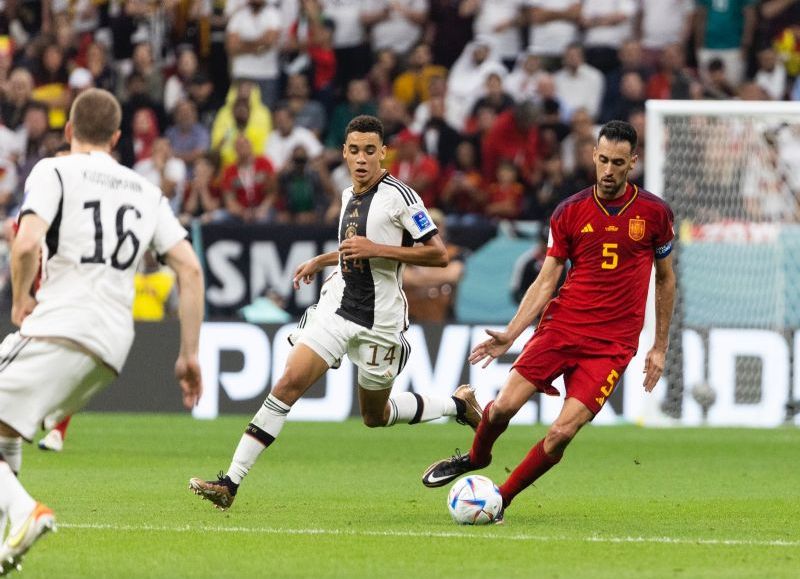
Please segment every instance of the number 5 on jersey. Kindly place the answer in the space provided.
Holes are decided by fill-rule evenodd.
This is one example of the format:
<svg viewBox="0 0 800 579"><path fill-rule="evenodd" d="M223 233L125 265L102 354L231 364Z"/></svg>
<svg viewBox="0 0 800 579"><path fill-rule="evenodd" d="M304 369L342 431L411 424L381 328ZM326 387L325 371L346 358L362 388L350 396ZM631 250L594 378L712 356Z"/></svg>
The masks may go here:
<svg viewBox="0 0 800 579"><path fill-rule="evenodd" d="M616 268L618 264L618 255L616 251L618 247L618 243L604 243L603 246L602 254L605 259L601 263L601 269L611 270Z"/></svg>

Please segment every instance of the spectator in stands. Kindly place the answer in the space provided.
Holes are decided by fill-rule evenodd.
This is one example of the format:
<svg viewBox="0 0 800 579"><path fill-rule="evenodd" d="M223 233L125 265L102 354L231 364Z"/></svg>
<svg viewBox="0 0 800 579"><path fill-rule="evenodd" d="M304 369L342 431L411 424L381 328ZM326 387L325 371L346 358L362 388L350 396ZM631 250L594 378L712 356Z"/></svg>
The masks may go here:
<svg viewBox="0 0 800 579"><path fill-rule="evenodd" d="M661 54L668 45L673 44L687 45L691 38L695 4L694 0L675 0L668 2L661 0L640 0L641 6L639 14L634 26L634 37L640 40L643 52L643 61L646 66L651 69L655 68L661 60Z"/></svg>
<svg viewBox="0 0 800 579"><path fill-rule="evenodd" d="M148 108L140 108L134 114L132 129L133 160L135 164L151 157L153 150L153 146L161 134L156 116L153 110Z"/></svg>
<svg viewBox="0 0 800 579"><path fill-rule="evenodd" d="M596 140L583 138L575 142L575 167L571 174L568 175L575 184L574 190L578 191L593 186L596 182L596 171L593 157Z"/></svg>
<svg viewBox="0 0 800 579"><path fill-rule="evenodd" d="M110 91L115 92L118 86L118 77L115 70L108 62L108 56L106 47L99 42L93 41L86 46L85 65L92 75L95 87Z"/></svg>
<svg viewBox="0 0 800 579"><path fill-rule="evenodd" d="M278 175L278 199L276 203L278 210L278 220L282 222L299 224L334 223L339 214L329 214L330 197L327 193L327 189L319 172L314 167L309 154L303 145L297 145L292 149L290 158Z"/></svg>
<svg viewBox="0 0 800 579"><path fill-rule="evenodd" d="M504 160L498 164L495 179L488 185L488 200L485 210L486 216L496 219L517 219L521 213L523 200L524 187L520 181L517 168L512 161Z"/></svg>
<svg viewBox="0 0 800 579"><path fill-rule="evenodd" d="M198 122L196 107L190 100L182 99L175 104L174 111L175 124L166 130L165 136L170 143L174 155L185 163L187 167L192 167L195 161L206 154L210 146L210 134L207 128Z"/></svg>
<svg viewBox="0 0 800 579"><path fill-rule="evenodd" d="M197 72L198 68L198 63L197 56L193 49L189 46L183 46L178 52L175 72L167 78L164 89L164 107L167 112L171 114L180 100L184 99L188 96L187 87L190 80Z"/></svg>
<svg viewBox="0 0 800 579"><path fill-rule="evenodd" d="M800 2L796 0L763 0L759 5L759 29L760 33L757 47L772 46L778 54L779 58L784 64L790 77L795 78L800 76Z"/></svg>
<svg viewBox="0 0 800 579"><path fill-rule="evenodd" d="M423 42L416 45L409 55L406 70L397 76L393 84L393 95L408 107L414 107L420 103L427 101L430 96L429 89L431 77L447 77L447 69L439 65L433 65L431 47Z"/></svg>
<svg viewBox="0 0 800 579"><path fill-rule="evenodd" d="M563 66L554 76L557 94L560 100L571 110L585 107L594 120L598 118L603 95L605 88L605 81L601 72L585 62L583 49L580 44L574 43L568 46L564 54Z"/></svg>
<svg viewBox="0 0 800 579"><path fill-rule="evenodd" d="M294 59L287 68L288 74L308 74L310 78L313 98L321 103L326 108L326 114L332 110L336 95L337 57L334 47L335 22L323 15L319 0L302 0L301 9L295 21L291 26L284 47L284 52L291 55Z"/></svg>
<svg viewBox="0 0 800 579"><path fill-rule="evenodd" d="M390 141L395 151L394 159L390 168L390 173L416 191L426 207L437 207L439 203L439 187L440 167L435 158L424 153L421 148L420 137L407 129L403 129Z"/></svg>
<svg viewBox="0 0 800 579"><path fill-rule="evenodd" d="M695 45L697 49L697 61L701 70L706 70L711 58L720 58L724 62L728 81L734 86L738 86L746 75L747 56L753 45L756 23L755 0L730 0L722 3L712 0L697 0L697 9L695 31Z"/></svg>
<svg viewBox="0 0 800 579"><path fill-rule="evenodd" d="M482 171L486 182L494 182L498 174L498 169L502 161L509 161L515 165L523 183L530 185L536 182L539 168L540 150L539 135L537 125L539 110L530 100L514 105L514 108L499 115L488 133L483 137L481 155Z"/></svg>
<svg viewBox="0 0 800 579"><path fill-rule="evenodd" d="M576 191L574 184L565 174L560 152L555 151L541 161L542 171L541 179L531 190L531 194L525 196L521 218L528 220L535 220L543 223L547 222L558 204L567 197Z"/></svg>
<svg viewBox="0 0 800 579"><path fill-rule="evenodd" d="M682 46L674 44L666 47L662 53L662 59L658 71L652 75L648 81L646 89L646 97L652 99L689 99L690 89L695 80L690 69L685 65L685 52Z"/></svg>
<svg viewBox="0 0 800 579"><path fill-rule="evenodd" d="M210 131L218 111L219 106L215 99L215 84L213 84L205 73L199 72L189 80L187 87L188 98L194 104L198 114L198 120Z"/></svg>
<svg viewBox="0 0 800 579"><path fill-rule="evenodd" d="M528 34L529 50L542 56L544 68L552 72L562 67L562 58L568 46L578 40L578 30L581 14L581 0L526 0L529 7L528 20L530 24Z"/></svg>
<svg viewBox="0 0 800 579"><path fill-rule="evenodd" d="M151 44L147 42L140 42L134 46L132 57L132 68L129 76L136 74L144 81L144 91L153 102L157 102L163 109L163 98L164 82L161 70L155 61ZM130 92L131 88L129 83L126 83L125 89L117 93L122 95L123 100L129 100L132 96Z"/></svg>
<svg viewBox="0 0 800 579"><path fill-rule="evenodd" d="M235 163L237 155L235 149L235 143L238 136L243 133L250 141L253 155L258 156L263 154L268 136L272 130L272 120L270 111L261 101L259 88L250 81L240 81L230 88L225 106L219 109L212 126L211 139L212 150L218 151L220 156L222 170Z"/></svg>
<svg viewBox="0 0 800 579"><path fill-rule="evenodd" d="M476 101L470 113L470 117L474 116L475 112L481 107L490 107L497 115L511 108L515 103L511 95L504 90L503 81L504 74L496 72L490 72L486 77L484 85L483 95Z"/></svg>
<svg viewBox="0 0 800 579"><path fill-rule="evenodd" d="M504 78L504 89L509 94L518 102L537 98L537 87L540 77L547 73L542 69L541 56L529 49L518 55L513 69L509 75Z"/></svg>
<svg viewBox="0 0 800 579"><path fill-rule="evenodd" d="M286 97L285 102L293 114L296 125L309 129L319 140L325 129L327 120L325 108L320 102L310 98L310 88L307 76L299 74L290 74L287 78Z"/></svg>
<svg viewBox="0 0 800 579"><path fill-rule="evenodd" d="M337 105L332 114L325 143L330 153L328 161L341 162L341 147L345 140L345 130L348 123L358 115L377 115L377 106L372 98L368 82L363 79L352 79L347 86L346 101Z"/></svg>
<svg viewBox="0 0 800 579"><path fill-rule="evenodd" d="M47 105L49 109L49 124L56 129L62 128L66 122L67 108L69 104L68 72L62 48L52 41L44 46L34 69L34 79L35 87L32 93L32 98Z"/></svg>
<svg viewBox="0 0 800 579"><path fill-rule="evenodd" d="M394 83L398 73L398 58L393 50L387 48L376 52L375 60L367 76L372 93L379 99L393 94Z"/></svg>
<svg viewBox="0 0 800 579"><path fill-rule="evenodd" d="M160 264L153 250L147 250L134 277L134 286L135 292L132 307L133 319L138 322L157 322L177 316L177 291L174 271L170 268Z"/></svg>
<svg viewBox="0 0 800 579"><path fill-rule="evenodd" d="M46 104L36 101L32 101L26 106L21 127L18 131L19 143L22 155L19 161L19 174L22 185L33 167L38 161L46 156L45 143L48 132L50 130L48 108Z"/></svg>
<svg viewBox="0 0 800 579"><path fill-rule="evenodd" d="M773 48L768 46L758 51L757 58L757 69L753 80L767 93L772 100L781 100L785 98L787 90L787 72L783 63L779 61L777 54Z"/></svg>
<svg viewBox="0 0 800 579"><path fill-rule="evenodd" d="M457 217L456 221L465 225L469 225L483 221L487 196L478 160L477 148L471 140L463 140L456 146L454 162L445 167L441 181L442 185L440 197L440 206L451 220Z"/></svg>
<svg viewBox="0 0 800 579"><path fill-rule="evenodd" d="M395 52L401 59L405 57L422 36L423 30L427 22L428 0L378 0L371 3L361 16L362 23L369 31L371 49L375 52L385 49L389 49Z"/></svg>
<svg viewBox="0 0 800 579"><path fill-rule="evenodd" d="M473 27L475 37L485 36L489 37L496 48L499 57L509 71L513 68L522 47L520 28L526 20L523 9L525 0L482 0Z"/></svg>
<svg viewBox="0 0 800 579"><path fill-rule="evenodd" d="M576 144L582 141L591 140L595 141L600 128L593 123L592 119L588 112L585 108L579 108L573 114L570 123L570 132L561 143L560 155L565 173L570 174L575 170L576 164Z"/></svg>
<svg viewBox="0 0 800 579"><path fill-rule="evenodd" d="M413 112L412 129L414 132L421 133L431 115L431 101L434 99L441 99L446 112L446 99L447 79L446 75L437 75L428 79L428 99L418 104ZM447 119L446 113L444 118Z"/></svg>
<svg viewBox="0 0 800 579"><path fill-rule="evenodd" d="M433 60L435 64L451 68L473 38L473 23L480 6L480 0L430 0L428 37L432 39Z"/></svg>
<svg viewBox="0 0 800 579"><path fill-rule="evenodd" d="M448 265L443 268L435 268L410 265L405 266L403 274L403 287L409 307L409 317L412 321L426 323L443 323L454 319L454 308L458 285L464 274L464 249L447 241L446 217L439 209L429 209L429 214L436 224L441 238L447 249L449 260Z"/></svg>
<svg viewBox="0 0 800 579"><path fill-rule="evenodd" d="M337 74L334 80L336 92L342 92L349 84L351 80L363 78L372 66L371 52L362 18L364 11L364 3L360 0L321 0L324 17L333 21L333 32L332 45L335 52L337 67Z"/></svg>
<svg viewBox="0 0 800 579"><path fill-rule="evenodd" d="M495 53L489 40L485 38L478 38L468 44L451 69L447 84L447 93L446 102L448 121L456 130L463 130L465 126L475 101L479 96L489 74L494 73L504 75L507 71Z"/></svg>
<svg viewBox="0 0 800 579"><path fill-rule="evenodd" d="M0 93L6 90L8 80L14 65L14 56L13 43L7 35L0 35Z"/></svg>
<svg viewBox="0 0 800 579"><path fill-rule="evenodd" d="M635 109L643 108L646 98L646 88L645 83L640 74L635 71L628 71L622 77L620 87L620 95L610 113L609 120L618 119L627 119L631 111Z"/></svg>
<svg viewBox="0 0 800 579"><path fill-rule="evenodd" d="M137 110L144 108L151 110L155 113L159 130L165 128L168 124L167 116L161 100L154 100L147 90L147 85L146 80L140 73L134 72L127 77L126 84L127 99L122 106L122 122L121 129L124 140L129 140L132 129L133 117Z"/></svg>
<svg viewBox="0 0 800 579"><path fill-rule="evenodd" d="M621 88L623 76L627 73L632 72L637 73L645 84L649 78L651 71L644 63L644 54L639 40L629 40L621 44L618 53L619 65L605 75L605 87L598 122L603 123L615 119L624 119L625 117L615 116L618 101L621 97Z"/></svg>
<svg viewBox="0 0 800 579"><path fill-rule="evenodd" d="M254 154L252 145L249 139L241 134L236 137L235 144L236 159L234 164L224 170L221 186L223 199L227 213L232 219L246 223L260 223L272 220L275 212L276 190L275 175L272 165L266 157Z"/></svg>
<svg viewBox="0 0 800 579"><path fill-rule="evenodd" d="M728 82L724 63L720 58L715 58L709 61L706 73L700 76L705 80L703 81L704 98L709 99L729 99L735 97L736 93L736 89Z"/></svg>
<svg viewBox="0 0 800 579"><path fill-rule="evenodd" d="M617 53L623 42L633 39L634 21L638 15L639 7L639 0L617 0L613 2L606 0L583 0L581 8L581 25L583 32L583 44L587 62L605 74L618 66Z"/></svg>
<svg viewBox="0 0 800 579"><path fill-rule="evenodd" d="M378 108L378 115L384 126L384 137L386 142L390 142L392 138L410 125L412 120L407 108L402 102L392 96L388 96L380 100Z"/></svg>
<svg viewBox="0 0 800 579"><path fill-rule="evenodd" d="M23 68L15 68L11 73L8 80L7 87L2 96L2 102L0 102L0 113L2 114L3 122L6 126L13 130L18 129L22 124L25 111L29 103L33 101L32 95L34 84L33 77L29 71Z"/></svg>
<svg viewBox="0 0 800 579"><path fill-rule="evenodd" d="M222 210L221 193L216 178L217 170L214 155L206 154L195 160L192 166L192 175L187 185L183 205L179 217L184 226L189 226L192 221L196 219L202 224L225 219L225 214Z"/></svg>
<svg viewBox="0 0 800 579"><path fill-rule="evenodd" d="M275 109L273 118L275 128L269 135L265 149L265 153L276 172L281 172L292 157L294 149L299 146L305 150L306 160L316 161L322 155L324 148L312 131L296 124L293 113L286 103L281 103Z"/></svg>
<svg viewBox="0 0 800 579"><path fill-rule="evenodd" d="M449 165L454 161L456 148L461 139L460 134L447 123L445 116L445 102L443 97L435 97L428 100L429 115L430 116L420 132L421 140L424 151L436 158L441 168Z"/></svg>
<svg viewBox="0 0 800 579"><path fill-rule="evenodd" d="M562 141L570 134L570 126L565 123L562 119L559 101L552 99L546 99L540 104L541 114L538 124L540 140L540 151L543 156L550 156L552 152L560 149Z"/></svg>
<svg viewBox="0 0 800 579"><path fill-rule="evenodd" d="M249 80L254 82L259 86L261 100L266 107L271 108L277 103L280 93L279 69L278 58L279 53L278 44L282 25L280 12L273 6L267 4L265 0L249 0L246 4L232 15L226 27L226 45L231 64L231 76L234 81Z"/></svg>
<svg viewBox="0 0 800 579"><path fill-rule="evenodd" d="M132 169L161 189L164 195L169 201L174 213L179 216L183 203L184 193L187 177L186 163L174 155L169 142L166 138L159 137L153 142L150 154L136 163Z"/></svg>

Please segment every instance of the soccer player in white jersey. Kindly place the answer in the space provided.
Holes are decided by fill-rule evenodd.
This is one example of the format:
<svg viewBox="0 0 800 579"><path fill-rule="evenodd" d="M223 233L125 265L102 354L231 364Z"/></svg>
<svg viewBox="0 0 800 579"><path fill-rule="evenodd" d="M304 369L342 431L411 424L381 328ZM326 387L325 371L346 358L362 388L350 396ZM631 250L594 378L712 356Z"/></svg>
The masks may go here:
<svg viewBox="0 0 800 579"><path fill-rule="evenodd" d="M21 328L0 343L0 513L8 518L9 532L0 549L0 576L20 567L21 558L41 535L55 527L53 511L27 494L15 475L21 466L21 439L31 440L45 417L55 421L78 410L121 371L133 340L134 330L131 309L134 294L133 277L146 248L152 247L176 272L180 290L179 318L181 325L180 352L174 368L187 408L195 406L202 391L198 354L199 331L203 314L203 284L201 268L183 229L160 190L132 171L118 164L110 155L120 136L121 109L114 96L104 90L90 89L80 94L72 106L65 133L72 155L38 161L27 180L17 235L11 250L12 300L11 321ZM42 268L41 283L34 296L29 292L40 265L40 247Z"/></svg>
<svg viewBox="0 0 800 579"><path fill-rule="evenodd" d="M293 344L283 373L246 429L236 449L229 469L216 480L190 479L190 489L224 510L231 505L241 482L262 452L279 434L293 404L331 367L336 367L345 353L358 369L358 398L363 421L369 427L392 426L398 422L413 424L451 416L475 429L479 423L481 410L470 386L460 386L452 397L432 397L406 392L389 397L393 382L408 360L410 348L402 333L408 328L407 305L401 284L403 264L442 267L448 264L448 254L434 223L416 192L380 167L386 153L381 120L371 116L357 116L346 128L343 156L350 170L352 185L343 191L338 250L318 256L300 265L293 276L295 289L302 283L310 283L326 266L338 266L323 286L318 304L309 308L290 340Z"/></svg>

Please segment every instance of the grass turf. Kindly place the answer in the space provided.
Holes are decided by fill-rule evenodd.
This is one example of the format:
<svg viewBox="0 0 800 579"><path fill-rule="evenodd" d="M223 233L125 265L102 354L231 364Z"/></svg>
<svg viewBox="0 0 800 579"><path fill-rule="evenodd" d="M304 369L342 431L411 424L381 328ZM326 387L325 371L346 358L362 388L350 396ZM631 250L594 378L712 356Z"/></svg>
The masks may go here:
<svg viewBox="0 0 800 579"><path fill-rule="evenodd" d="M22 577L194 578L291 577L470 577L623 578L676 577L797 578L800 572L800 430L680 429L643 429L635 427L587 427L574 442L561 464L515 500L503 526L464 528L452 523L445 507L447 487L433 490L422 487L418 477L428 464L470 444L472 431L452 423L370 430L353 420L342 424L287 423L278 442L266 452L246 480L231 510L222 513L186 490L189 476L212 477L227 465L248 417L226 417L206 423L185 416L85 414L73 420L63 454L44 453L27 446L21 479L33 495L55 509L61 530L38 543L26 558ZM546 428L512 426L494 447L495 462L481 473L500 483Z"/></svg>

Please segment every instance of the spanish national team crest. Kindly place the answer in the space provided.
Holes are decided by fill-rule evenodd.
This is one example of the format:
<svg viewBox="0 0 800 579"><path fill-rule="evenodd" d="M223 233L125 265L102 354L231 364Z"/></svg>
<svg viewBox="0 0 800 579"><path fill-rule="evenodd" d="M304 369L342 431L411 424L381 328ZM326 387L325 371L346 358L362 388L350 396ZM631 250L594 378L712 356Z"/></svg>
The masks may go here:
<svg viewBox="0 0 800 579"><path fill-rule="evenodd" d="M637 241L642 240L645 234L645 220L637 217L629 220L629 236L632 240Z"/></svg>

